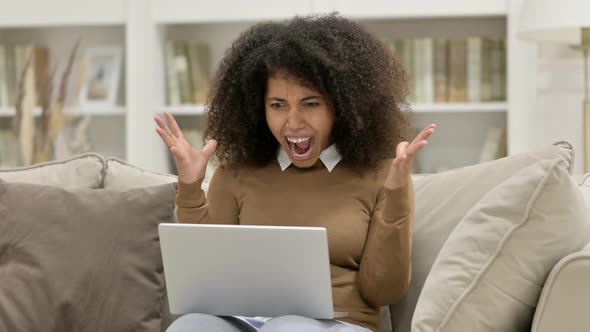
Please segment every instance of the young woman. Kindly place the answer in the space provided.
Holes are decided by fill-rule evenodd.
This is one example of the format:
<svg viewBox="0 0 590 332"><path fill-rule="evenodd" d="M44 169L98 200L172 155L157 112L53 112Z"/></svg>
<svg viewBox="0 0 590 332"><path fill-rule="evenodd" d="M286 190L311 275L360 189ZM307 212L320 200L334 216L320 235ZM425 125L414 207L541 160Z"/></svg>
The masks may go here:
<svg viewBox="0 0 590 332"><path fill-rule="evenodd" d="M255 225L319 226L327 228L330 256L334 311L350 313L348 317L335 322L291 316L274 318L263 325L260 331L378 331L381 307L398 301L410 283L410 260L414 203L411 175L412 162L434 131L434 124L425 128L410 142L403 140L408 121L401 110L408 92L407 76L401 65L380 41L354 22L335 15L294 18L286 22L257 24L245 32L235 41L222 60L211 89L206 137L209 141L202 150L193 149L184 138L173 116L166 114L166 121L156 116L157 131L174 155L178 165L179 187L177 198L178 214L180 222ZM238 319L192 314L179 318L168 331L243 331ZM210 183L207 198L201 188L208 160L215 153L220 163Z"/></svg>

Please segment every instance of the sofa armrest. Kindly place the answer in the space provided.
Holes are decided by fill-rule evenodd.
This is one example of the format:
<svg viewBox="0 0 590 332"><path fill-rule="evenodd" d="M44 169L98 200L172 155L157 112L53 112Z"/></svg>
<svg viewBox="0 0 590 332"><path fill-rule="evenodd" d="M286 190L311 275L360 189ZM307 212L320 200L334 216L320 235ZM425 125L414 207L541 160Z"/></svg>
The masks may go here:
<svg viewBox="0 0 590 332"><path fill-rule="evenodd" d="M576 331L586 331L590 325L590 316L587 309L590 308L590 243L585 248L578 252L569 255L561 259L555 266L550 273L544 286L535 314L532 327L532 332Z"/></svg>

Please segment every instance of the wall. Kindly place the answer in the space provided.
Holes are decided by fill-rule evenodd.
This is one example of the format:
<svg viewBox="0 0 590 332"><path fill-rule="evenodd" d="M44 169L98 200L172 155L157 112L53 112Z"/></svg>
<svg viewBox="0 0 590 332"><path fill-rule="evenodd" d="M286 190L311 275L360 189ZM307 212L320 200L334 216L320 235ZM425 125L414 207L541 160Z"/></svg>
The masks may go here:
<svg viewBox="0 0 590 332"><path fill-rule="evenodd" d="M584 173L583 132L583 114L582 110L583 98L583 64L581 51L566 45L550 44L541 44L538 49L536 82L537 88L535 108L536 108L535 116L531 119L533 125L532 142L538 146L548 144L561 140L566 140L573 144L576 154L575 173Z"/></svg>

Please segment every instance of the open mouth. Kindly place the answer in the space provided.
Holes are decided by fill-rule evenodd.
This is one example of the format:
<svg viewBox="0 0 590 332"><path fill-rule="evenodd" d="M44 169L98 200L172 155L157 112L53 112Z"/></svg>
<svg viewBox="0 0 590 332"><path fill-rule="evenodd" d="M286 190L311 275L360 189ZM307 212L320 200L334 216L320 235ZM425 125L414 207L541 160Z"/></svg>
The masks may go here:
<svg viewBox="0 0 590 332"><path fill-rule="evenodd" d="M311 155L312 150L314 143L312 137L286 137L292 157L297 160L304 160L308 159Z"/></svg>

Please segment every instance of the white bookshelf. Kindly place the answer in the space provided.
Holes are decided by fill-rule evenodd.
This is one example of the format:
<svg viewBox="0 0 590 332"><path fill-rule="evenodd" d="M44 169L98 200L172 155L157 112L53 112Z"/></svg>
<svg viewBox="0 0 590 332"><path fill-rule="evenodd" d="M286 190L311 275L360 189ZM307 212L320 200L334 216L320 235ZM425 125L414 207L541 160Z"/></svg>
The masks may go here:
<svg viewBox="0 0 590 332"><path fill-rule="evenodd" d="M169 171L168 152L155 133L153 116L168 111L178 118L181 125L186 127L205 126L206 110L203 105L166 105L164 46L166 40L196 41L209 44L211 53L211 74L215 71L227 47L246 27L263 20L279 20L298 14L338 11L344 16L357 20L383 39L432 37L437 38L460 38L473 35L485 37L505 36L508 43L508 94L510 99L505 102L490 103L440 104L411 104L414 124L418 126L432 122L438 123L439 129L421 163L427 166L441 161L443 156L452 161L446 163L451 167L475 163L487 129L499 126L508 129L508 148L517 152L526 148L525 136L534 102L524 97L531 95L525 84L514 84L534 75L535 66L531 66L531 47L516 41L514 25L518 23L521 0L401 0L397 1L379 0L314 0L299 2L272 0L235 1L231 0L107 0L95 3L71 0L22 0L16 3L0 0L0 43L21 43L32 42L49 47L53 56L64 62L72 44L79 36L83 41L80 57L88 46L122 45L125 51L119 93L115 107L82 110L73 99L68 100L68 108L76 115L88 114L92 116L90 134L97 152L121 157L138 166L159 171ZM0 127L6 127L14 112L0 108Z"/></svg>
<svg viewBox="0 0 590 332"><path fill-rule="evenodd" d="M160 109L160 113L168 112L175 116L199 116L206 115L207 111L205 105L178 105L174 106L165 106Z"/></svg>
<svg viewBox="0 0 590 332"><path fill-rule="evenodd" d="M197 22L202 23L240 21L254 21L274 19L282 19L290 17L296 14L303 15L313 13L313 1L296 1L262 0L239 1L231 0L201 1L185 0L151 0L151 11L154 21L160 24L175 24L184 23L191 24Z"/></svg>
<svg viewBox="0 0 590 332"><path fill-rule="evenodd" d="M38 27L61 26L77 26L122 25L126 23L126 10L125 1L117 0L86 1L74 0L53 0L49 1L35 0L22 0L16 1L4 0L0 0L0 28L15 27Z"/></svg>
<svg viewBox="0 0 590 332"><path fill-rule="evenodd" d="M87 108L73 107L69 107L64 109L64 113L68 115L75 116L84 116L86 115L96 117L114 116L123 117L126 115L126 111L124 107L118 106L113 107L91 107ZM0 117L6 117L10 118L14 116L16 112L13 107L4 107L0 109ZM33 110L35 116L40 116L42 111L39 107L38 107Z"/></svg>
<svg viewBox="0 0 590 332"><path fill-rule="evenodd" d="M334 9L339 11L343 15L357 19L399 19L418 18L469 17L506 16L507 12L506 0L481 0L477 1L469 0L446 0L442 1L422 0L402 1L380 0L366 0L362 1L354 0L334 0L330 1L325 1L322 9Z"/></svg>
<svg viewBox="0 0 590 332"><path fill-rule="evenodd" d="M410 105L411 111L415 113L492 113L505 114L508 109L507 103L503 102L491 102L489 103L439 103L417 104Z"/></svg>
<svg viewBox="0 0 590 332"><path fill-rule="evenodd" d="M119 46L124 52L126 43L125 8L121 7L121 11L115 11L114 2L108 2L114 10L96 9L93 5L83 6L79 4L73 5L73 1L61 0L51 4L56 7L51 10L44 8L49 5L41 1L26 0L13 7L11 3L3 8L13 8L17 13L26 12L23 6L46 9L48 13L44 18L38 17L39 21L29 22L24 15L15 15L11 21L3 21L0 25L0 44L9 45L33 44L49 48L50 57L50 67L55 66L57 70L54 79L54 93L56 93L71 51L76 42L80 39L80 44L72 71L69 78L64 110L67 114L75 116L90 115L91 119L88 131L88 138L93 150L102 154L120 157L126 157L125 127L127 111L126 106L126 74L122 70L115 106L97 107L80 107L78 94L81 77L81 64L88 47ZM0 110L0 121L10 122L15 112L13 107ZM65 13L72 13L80 16L59 16L58 9L63 10L66 5L72 5ZM37 108L33 113L38 116L42 111ZM94 12L98 13L94 19L90 19ZM118 6L122 3L117 0ZM37 2L42 3L36 6Z"/></svg>

